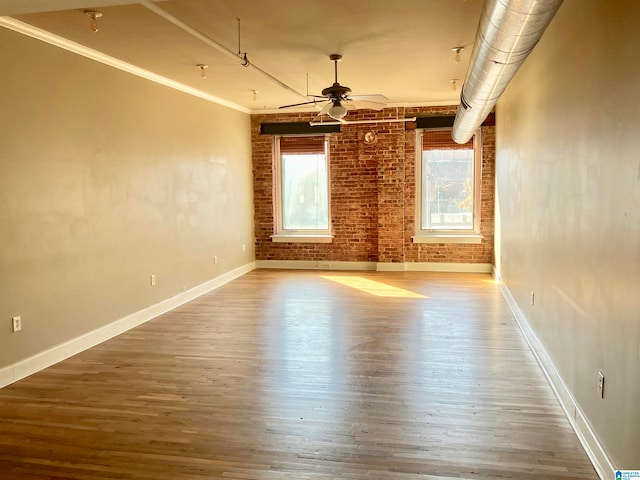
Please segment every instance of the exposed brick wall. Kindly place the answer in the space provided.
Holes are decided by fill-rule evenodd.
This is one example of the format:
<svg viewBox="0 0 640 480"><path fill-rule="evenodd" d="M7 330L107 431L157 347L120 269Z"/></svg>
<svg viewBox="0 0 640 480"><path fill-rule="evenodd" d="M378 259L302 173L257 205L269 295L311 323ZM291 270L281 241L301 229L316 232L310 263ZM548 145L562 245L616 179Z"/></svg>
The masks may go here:
<svg viewBox="0 0 640 480"><path fill-rule="evenodd" d="M495 156L495 126L482 127L483 152L481 204L481 232L484 238L481 244L413 244L412 239L415 229L415 130L406 130L403 123L386 123L343 125L342 132L330 134L331 222L335 237L332 244L274 243L270 237L274 232L273 135L260 135L260 124L264 122L292 122L318 120L315 113L278 114L252 115L252 128L256 253L256 260L285 260L410 262L493 263L494 172ZM349 120L367 120L428 113L442 113L455 114L456 107L435 107L391 108L378 112L366 110L348 113ZM369 146L362 139L367 130L377 132L377 142Z"/></svg>

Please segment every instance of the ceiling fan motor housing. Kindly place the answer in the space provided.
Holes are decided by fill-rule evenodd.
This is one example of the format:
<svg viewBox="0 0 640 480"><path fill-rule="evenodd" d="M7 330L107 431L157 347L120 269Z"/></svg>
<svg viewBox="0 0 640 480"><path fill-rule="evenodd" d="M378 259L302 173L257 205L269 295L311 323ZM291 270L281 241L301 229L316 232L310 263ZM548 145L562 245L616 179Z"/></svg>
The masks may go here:
<svg viewBox="0 0 640 480"><path fill-rule="evenodd" d="M322 95L335 100L342 100L351 93L351 89L349 87L343 86L336 82L333 85L322 90Z"/></svg>

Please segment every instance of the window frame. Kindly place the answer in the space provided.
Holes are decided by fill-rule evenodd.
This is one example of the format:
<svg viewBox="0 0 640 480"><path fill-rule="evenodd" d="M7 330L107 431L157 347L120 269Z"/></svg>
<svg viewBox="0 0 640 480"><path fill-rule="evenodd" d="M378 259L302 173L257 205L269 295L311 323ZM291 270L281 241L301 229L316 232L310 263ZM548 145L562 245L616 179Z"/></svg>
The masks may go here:
<svg viewBox="0 0 640 480"><path fill-rule="evenodd" d="M473 228L436 228L422 229L422 213L425 206L422 194L423 170L422 172L423 138L425 132L434 131L451 131L452 127L439 127L437 128L422 128L416 130L415 157L415 234L412 238L414 243L481 243L482 237L480 232L481 214L482 163L482 137L480 128L476 131L473 137L474 165L473 180L474 187L473 206Z"/></svg>
<svg viewBox="0 0 640 480"><path fill-rule="evenodd" d="M288 134L274 136L273 159L274 185L274 234L270 236L273 242L300 243L331 243L333 238L332 230L331 211L331 186L329 144L329 134ZM324 151L327 175L327 205L328 225L326 229L288 229L284 228L283 183L283 161L280 149L280 139L286 137L320 137L324 137Z"/></svg>

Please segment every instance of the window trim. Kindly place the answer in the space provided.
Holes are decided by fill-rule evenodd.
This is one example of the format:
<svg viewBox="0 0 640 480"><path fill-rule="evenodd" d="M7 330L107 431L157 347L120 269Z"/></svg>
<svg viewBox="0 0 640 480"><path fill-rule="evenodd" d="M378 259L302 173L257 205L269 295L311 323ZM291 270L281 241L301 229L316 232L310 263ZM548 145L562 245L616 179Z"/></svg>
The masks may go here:
<svg viewBox="0 0 640 480"><path fill-rule="evenodd" d="M274 203L273 207L274 217L274 233L271 237L272 242L281 243L332 243L333 238L331 216L331 184L330 167L329 144L329 134L298 134L296 135L278 135L274 136L273 159L274 183ZM283 172L282 157L280 151L280 139L284 137L316 137L323 136L324 140L325 159L327 172L327 187L328 229L285 229L283 226L283 215L284 217L282 184Z"/></svg>
<svg viewBox="0 0 640 480"><path fill-rule="evenodd" d="M481 209L482 167L482 137L480 128L476 131L473 137L474 161L474 193L473 216L473 228L467 229L422 229L422 212L423 208L422 187L422 170L423 134L427 131L451 131L452 127L443 127L439 128L424 128L416 130L415 142L415 234L412 238L414 243L456 243L477 244L481 243L483 237L480 233Z"/></svg>

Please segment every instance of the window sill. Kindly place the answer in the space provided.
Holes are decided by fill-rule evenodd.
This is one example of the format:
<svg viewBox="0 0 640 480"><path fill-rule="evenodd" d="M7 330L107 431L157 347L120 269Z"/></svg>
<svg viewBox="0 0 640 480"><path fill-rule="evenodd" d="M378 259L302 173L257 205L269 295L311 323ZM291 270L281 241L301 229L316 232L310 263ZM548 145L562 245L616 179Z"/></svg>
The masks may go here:
<svg viewBox="0 0 640 480"><path fill-rule="evenodd" d="M279 243L332 243L334 236L329 234L324 235L320 234L312 234L308 235L296 234L278 234L271 236L272 242Z"/></svg>
<svg viewBox="0 0 640 480"><path fill-rule="evenodd" d="M440 234L418 235L412 237L413 243L432 243L455 244L480 244L483 237L479 234L450 234Z"/></svg>

